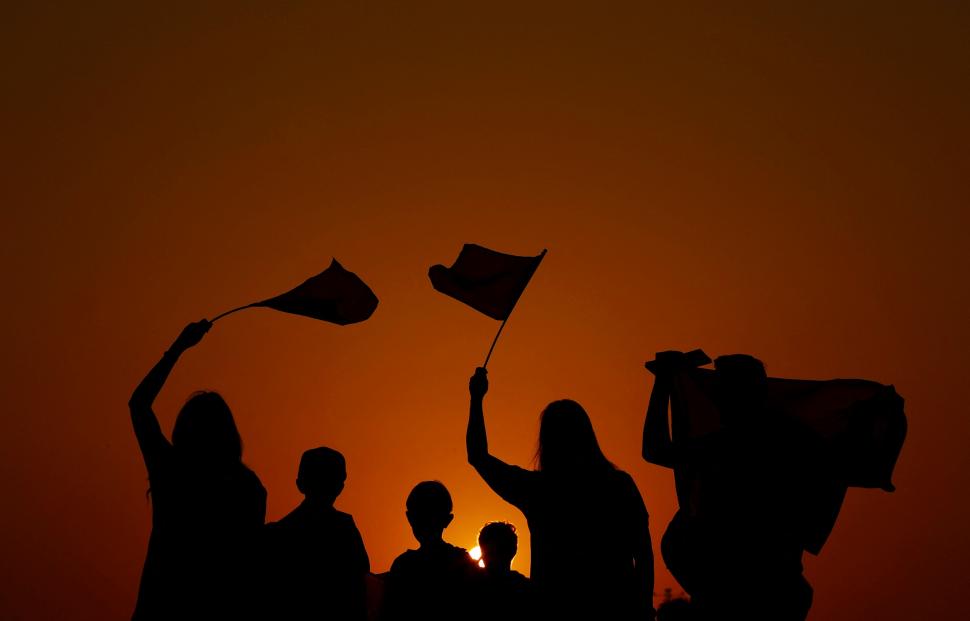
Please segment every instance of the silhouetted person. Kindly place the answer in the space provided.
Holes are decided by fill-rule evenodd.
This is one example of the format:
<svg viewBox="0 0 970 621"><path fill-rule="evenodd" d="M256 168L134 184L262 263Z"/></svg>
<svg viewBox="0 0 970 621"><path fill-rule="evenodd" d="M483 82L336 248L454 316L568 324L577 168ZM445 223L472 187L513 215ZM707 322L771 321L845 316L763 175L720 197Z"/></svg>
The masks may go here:
<svg viewBox="0 0 970 621"><path fill-rule="evenodd" d="M664 535L660 549L671 573L692 596L692 605L701 619L745 618L755 620L802 621L811 606L812 590L802 575L802 549L801 516L808 514L804 492L809 488L810 470L818 465L813 463L810 435L793 421L768 410L764 401L767 378L761 361L746 355L721 356L714 362L717 381L715 403L721 427L706 434L688 434L682 404L672 403L672 423L680 440L672 443L667 418L674 374L688 364L681 352L665 352L656 356L656 378L645 423L643 448L645 460L674 469L679 509ZM746 601L738 595L750 584L757 585L761 594L757 601Z"/></svg>
<svg viewBox="0 0 970 621"><path fill-rule="evenodd" d="M483 400L488 388L486 369L479 368L469 382L471 400L466 442L469 462L499 496L522 511L530 527L532 560L531 579L536 591L539 618L620 619L651 618L654 580L652 548L648 528L648 516L643 500L632 478L609 462L601 451L588 416L579 404L570 400L553 401L543 411L539 430L538 470L530 471L505 463L489 453L483 411Z"/></svg>
<svg viewBox="0 0 970 621"><path fill-rule="evenodd" d="M479 534L478 541L484 565L484 573L480 594L475 604L481 607L481 618L492 620L524 621L534 619L536 615L532 586L528 578L518 572L511 569L511 563L517 552L518 539L515 528L512 524L504 522L490 522L483 527Z"/></svg>
<svg viewBox="0 0 970 621"><path fill-rule="evenodd" d="M345 458L332 448L320 447L303 452L295 485L305 497L301 504L279 521L266 525L265 542L267 546L265 574L270 597L266 603L267 618L282 619L322 619L363 621L366 617L366 578L369 571L369 560L360 534L351 515L334 509L334 502L343 489L346 478Z"/></svg>
<svg viewBox="0 0 970 621"><path fill-rule="evenodd" d="M242 461L242 443L229 407L216 392L198 392L190 397L177 416L170 443L163 433L151 406L181 354L200 341L212 325L205 320L189 324L134 391L129 403L133 426L148 472L152 510L152 527L133 620L157 619L238 618L249 607L253 581L251 564L256 538L265 518L266 493L257 476Z"/></svg>
<svg viewBox="0 0 970 621"><path fill-rule="evenodd" d="M407 498L407 517L415 537L420 544L417 550L408 550L395 559L387 576L385 585L383 619L395 621L416 620L429 621L477 618L474 607L477 588L481 578L481 571L465 549L447 543L442 539L443 532L453 519L451 497L444 485L436 481L424 481L415 486Z"/></svg>
<svg viewBox="0 0 970 621"><path fill-rule="evenodd" d="M676 598L663 602L657 609L657 621L693 621L695 618L690 602L686 599L682 598Z"/></svg>

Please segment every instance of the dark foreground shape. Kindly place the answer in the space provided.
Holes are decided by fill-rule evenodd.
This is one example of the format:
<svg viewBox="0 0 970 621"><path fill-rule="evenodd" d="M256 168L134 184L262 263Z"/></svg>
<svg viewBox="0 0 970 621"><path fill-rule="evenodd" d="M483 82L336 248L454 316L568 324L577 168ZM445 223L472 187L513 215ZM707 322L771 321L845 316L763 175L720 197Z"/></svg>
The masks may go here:
<svg viewBox="0 0 970 621"><path fill-rule="evenodd" d="M203 321L187 326L169 349L133 392L129 405L134 430L148 471L152 509L152 529L133 620L164 619L240 618L253 606L255 541L265 517L266 493L257 476L241 462L242 444L230 409L218 394L211 392L196 393L182 406L169 443L151 407L182 352L199 342L212 324Z"/></svg>
<svg viewBox="0 0 970 621"><path fill-rule="evenodd" d="M530 529L532 552L531 580L535 586L539 619L643 619L652 617L653 559L646 507L632 478L609 462L600 449L588 415L577 402L566 400L551 402L542 413L539 436L538 470L532 471L507 464L489 453L484 420L483 400L488 387L485 369L479 368L469 382L471 400L466 445L469 461L495 493L524 513Z"/></svg>
<svg viewBox="0 0 970 621"><path fill-rule="evenodd" d="M678 352L663 352L647 366L656 376L644 427L643 452L645 460L674 470L679 509L662 539L661 553L672 574L691 595L694 612L702 619L741 618L801 621L808 615L813 591L802 575L802 551L819 552L834 524L848 485L891 488L891 474L906 432L901 400L892 388L860 380L809 381L768 378L759 359L739 354L717 358L714 371L695 368L705 360ZM758 584L762 594L757 600L741 602L737 595L750 583Z"/></svg>
<svg viewBox="0 0 970 621"><path fill-rule="evenodd" d="M474 604L478 600L481 571L465 549L451 545L442 539L443 531L453 520L451 496L444 485L436 481L425 481L417 484L408 497L406 516L420 545L417 550L408 550L396 558L386 576L382 619L386 621L409 621L416 618L425 621L447 621L459 619L478 619L478 609Z"/></svg>
<svg viewBox="0 0 970 621"><path fill-rule="evenodd" d="M367 583L369 560L359 531L351 515L334 509L333 503L343 489L346 476L345 460L339 452L325 446L305 451L301 459L296 487L306 496L302 503L281 520L266 526L264 538L264 582L265 586L264 619L325 619L361 621L367 618Z"/></svg>

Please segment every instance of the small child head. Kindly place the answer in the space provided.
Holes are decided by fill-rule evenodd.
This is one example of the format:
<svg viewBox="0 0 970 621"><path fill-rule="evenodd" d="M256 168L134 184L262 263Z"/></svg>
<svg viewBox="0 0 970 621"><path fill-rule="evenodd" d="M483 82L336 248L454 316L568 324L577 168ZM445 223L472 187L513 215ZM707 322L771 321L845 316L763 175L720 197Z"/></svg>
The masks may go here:
<svg viewBox="0 0 970 621"><path fill-rule="evenodd" d="M332 504L343 489L346 478L346 466L344 457L338 451L325 447L318 447L304 452L301 458L296 484L298 488L308 499L322 501L328 504Z"/></svg>
<svg viewBox="0 0 970 621"><path fill-rule="evenodd" d="M489 522L480 531L478 540L486 570L510 570L511 563L517 551L517 536L515 527L509 522Z"/></svg>
<svg viewBox="0 0 970 621"><path fill-rule="evenodd" d="M657 610L656 621L689 621L695 616L690 603L687 599L681 598L677 598L664 602Z"/></svg>
<svg viewBox="0 0 970 621"><path fill-rule="evenodd" d="M406 502L406 514L414 535L421 544L430 543L440 540L443 530L449 525L453 518L452 510L453 506L451 497L445 486L437 481L423 481L415 486L410 493Z"/></svg>

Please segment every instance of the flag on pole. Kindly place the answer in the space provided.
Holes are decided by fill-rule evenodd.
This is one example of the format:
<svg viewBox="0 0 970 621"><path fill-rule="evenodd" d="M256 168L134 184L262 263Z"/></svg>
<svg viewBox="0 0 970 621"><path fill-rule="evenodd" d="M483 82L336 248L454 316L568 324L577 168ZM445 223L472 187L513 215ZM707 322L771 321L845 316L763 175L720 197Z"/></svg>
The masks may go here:
<svg viewBox="0 0 970 621"><path fill-rule="evenodd" d="M498 252L473 244L465 244L452 266L435 265L430 268L429 275L433 288L455 299L496 320L506 321L545 254L545 250L537 256L518 256Z"/></svg>
<svg viewBox="0 0 970 621"><path fill-rule="evenodd" d="M342 325L346 325L364 321L370 317L378 305L378 299L371 289L355 274L343 268L334 258L329 267L291 290L274 297L228 311L216 317L213 321L244 308L263 307Z"/></svg>
<svg viewBox="0 0 970 621"><path fill-rule="evenodd" d="M429 277L434 289L459 301L492 318L502 322L489 350L482 367L486 367L500 335L512 311L546 253L546 249L536 256L519 256L502 253L473 244L465 244L452 266L434 265L429 270Z"/></svg>

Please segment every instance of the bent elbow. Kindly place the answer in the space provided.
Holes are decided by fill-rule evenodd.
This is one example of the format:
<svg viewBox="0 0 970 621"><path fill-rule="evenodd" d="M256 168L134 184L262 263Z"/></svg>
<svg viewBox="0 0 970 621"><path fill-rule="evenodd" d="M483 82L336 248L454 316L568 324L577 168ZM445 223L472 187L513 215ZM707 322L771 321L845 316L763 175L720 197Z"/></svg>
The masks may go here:
<svg viewBox="0 0 970 621"><path fill-rule="evenodd" d="M477 469L482 465L487 457L487 454L481 451L475 451L469 450L467 454L467 460L470 465Z"/></svg>
<svg viewBox="0 0 970 621"><path fill-rule="evenodd" d="M136 390L128 400L128 405L129 411L133 417L135 417L147 411L150 411L152 406L150 400L146 398Z"/></svg>

